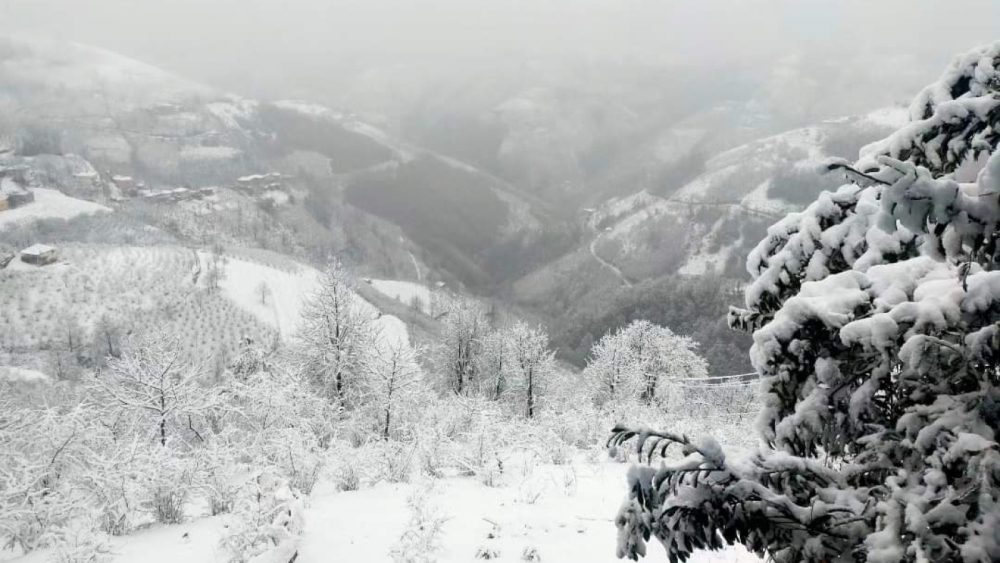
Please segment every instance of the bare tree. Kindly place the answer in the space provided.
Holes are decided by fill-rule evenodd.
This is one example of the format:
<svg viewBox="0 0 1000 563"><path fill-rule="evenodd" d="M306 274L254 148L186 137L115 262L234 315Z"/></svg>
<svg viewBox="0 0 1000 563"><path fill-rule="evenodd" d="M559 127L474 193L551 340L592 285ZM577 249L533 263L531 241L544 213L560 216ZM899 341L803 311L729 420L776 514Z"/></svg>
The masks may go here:
<svg viewBox="0 0 1000 563"><path fill-rule="evenodd" d="M348 393L349 380L358 370L364 351L373 342L374 336L370 313L354 292L354 281L339 263L333 262L325 271L317 289L304 303L299 334L301 342L300 350L308 370L314 381L329 398L337 400L343 404Z"/></svg>
<svg viewBox="0 0 1000 563"><path fill-rule="evenodd" d="M95 330L96 337L104 346L106 350L106 354L111 357L119 357L118 342L121 336L121 324L119 320L111 314L105 313L99 320Z"/></svg>
<svg viewBox="0 0 1000 563"><path fill-rule="evenodd" d="M268 300L272 297L272 292L269 285L263 280L255 289L255 293L260 297L261 305L266 306Z"/></svg>
<svg viewBox="0 0 1000 563"><path fill-rule="evenodd" d="M169 432L188 431L200 440L201 436L195 425L195 420L208 413L216 404L214 393L200 384L206 372L201 366L193 364L183 357L177 336L161 330L154 330L143 334L126 336L122 342L119 357L110 358L105 369L94 380L98 392L109 399L107 406L114 414L131 420L142 433L144 427L150 427L162 445L166 445Z"/></svg>
<svg viewBox="0 0 1000 563"><path fill-rule="evenodd" d="M523 393L524 413L528 418L533 418L537 412L539 394L555 371L554 352L548 349L548 335L540 328L533 328L522 322L519 322L504 331L505 339L510 350L511 360L510 364L511 377Z"/></svg>
<svg viewBox="0 0 1000 563"><path fill-rule="evenodd" d="M465 298L453 302L443 317L444 329L443 341L436 349L436 363L444 379L445 386L457 394L463 394L472 391L478 382L478 361L482 347L482 340L488 332L489 326L483 307L477 302Z"/></svg>
<svg viewBox="0 0 1000 563"><path fill-rule="evenodd" d="M363 360L362 396L366 406L379 414L378 424L379 432L384 440L388 440L391 434L396 414L407 405L412 403L418 395L423 381L423 374L417 362L418 353L406 342L398 341L374 346Z"/></svg>

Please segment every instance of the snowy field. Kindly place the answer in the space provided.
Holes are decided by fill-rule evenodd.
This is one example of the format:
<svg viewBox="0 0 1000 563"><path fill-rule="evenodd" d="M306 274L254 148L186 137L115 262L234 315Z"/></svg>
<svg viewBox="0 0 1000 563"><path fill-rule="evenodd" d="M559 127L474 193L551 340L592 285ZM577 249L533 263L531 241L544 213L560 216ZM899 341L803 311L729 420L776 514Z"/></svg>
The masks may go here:
<svg viewBox="0 0 1000 563"><path fill-rule="evenodd" d="M303 302L317 289L321 275L320 271L300 264L295 270L289 271L250 261L227 256L225 264L225 275L219 283L224 295L236 303L241 309L252 314L259 320L277 329L286 342L293 337L300 321ZM408 332L405 323L395 316L381 314L374 306L358 297L359 303L371 312L375 325L385 342L408 342ZM211 259L209 253L198 252L204 269ZM262 297L262 290L266 286L266 296ZM403 284L407 282L393 282Z"/></svg>
<svg viewBox="0 0 1000 563"><path fill-rule="evenodd" d="M581 461L565 465L513 463L496 486L486 486L474 477L452 477L408 483L382 483L357 491L340 492L328 481L319 483L306 503L304 535L300 541L297 563L389 563L401 537L413 526L413 499L422 499L420 505L429 520L443 523L430 561L442 563L465 563L484 559L483 554L490 553L492 560L504 562L539 561L550 563L614 563L616 530L613 520L624 493L626 465L605 460L591 463ZM218 546L229 517L222 515L171 526L160 525L112 540L116 563L214 563L226 561L226 553ZM756 563L761 560L738 546L722 552L702 552L689 560L693 563ZM0 559L20 563L46 563L52 553L42 549L24 557L9 559L11 552L0 552ZM668 561L660 545L652 539L645 562L655 563ZM536 553L536 559L525 559L527 553Z"/></svg>
<svg viewBox="0 0 1000 563"><path fill-rule="evenodd" d="M79 215L90 214L101 212L110 212L111 208L95 203L70 197L54 189L38 188L32 190L35 198L34 202L9 210L0 212L0 231L18 223L43 219L53 218L70 219Z"/></svg>
<svg viewBox="0 0 1000 563"><path fill-rule="evenodd" d="M428 287L415 282L392 280L372 279L371 284L375 289L389 297L395 299L408 306L412 305L415 299L419 301L420 309L423 312L429 314L431 303L431 291Z"/></svg>

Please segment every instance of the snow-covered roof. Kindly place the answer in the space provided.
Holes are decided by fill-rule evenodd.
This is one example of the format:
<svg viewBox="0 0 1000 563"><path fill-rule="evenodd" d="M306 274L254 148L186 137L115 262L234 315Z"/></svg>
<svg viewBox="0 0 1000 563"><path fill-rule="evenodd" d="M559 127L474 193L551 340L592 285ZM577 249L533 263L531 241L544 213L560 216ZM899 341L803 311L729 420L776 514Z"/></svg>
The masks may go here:
<svg viewBox="0 0 1000 563"><path fill-rule="evenodd" d="M2 177L0 180L0 194L21 193L26 192L26 189L13 179L8 177Z"/></svg>
<svg viewBox="0 0 1000 563"><path fill-rule="evenodd" d="M56 248L48 245L42 244L35 244L21 251L21 255L36 256L40 256L52 252L56 251Z"/></svg>
<svg viewBox="0 0 1000 563"><path fill-rule="evenodd" d="M134 179L133 178L129 176L127 176L116 175L111 178L115 182L130 182Z"/></svg>
<svg viewBox="0 0 1000 563"><path fill-rule="evenodd" d="M273 178L278 179L282 178L282 174L279 172L270 172L272 173L260 174L254 174L241 177L237 179L238 182L243 183L254 182Z"/></svg>

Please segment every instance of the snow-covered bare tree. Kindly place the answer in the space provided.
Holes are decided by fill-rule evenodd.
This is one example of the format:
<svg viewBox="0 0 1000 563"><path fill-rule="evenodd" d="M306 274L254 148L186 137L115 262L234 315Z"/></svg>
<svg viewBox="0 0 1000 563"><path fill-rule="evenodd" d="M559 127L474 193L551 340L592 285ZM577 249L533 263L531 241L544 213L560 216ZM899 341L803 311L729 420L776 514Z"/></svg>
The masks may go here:
<svg viewBox="0 0 1000 563"><path fill-rule="evenodd" d="M380 342L366 353L362 363L361 400L366 409L376 414L376 422L379 434L384 440L388 440L406 408L415 406L422 393L423 374L417 360L419 354L406 342L400 340L391 342Z"/></svg>
<svg viewBox="0 0 1000 563"><path fill-rule="evenodd" d="M165 446L169 436L174 433L201 439L203 419L216 405L216 393L202 385L206 371L202 367L187 360L181 348L178 336L163 330L151 330L140 334L130 334L122 339L119 357L109 357L106 368L93 378L97 401L110 411L110 418L121 418L136 426L137 431L153 435Z"/></svg>
<svg viewBox="0 0 1000 563"><path fill-rule="evenodd" d="M697 353L697 342L689 337L677 335L668 328L653 324L645 320L637 320L627 326L606 335L596 344L592 353L592 359L585 373L592 388L594 399L600 404L611 401L640 399L647 404L653 404L661 395L661 386L672 379L707 377L707 361Z"/></svg>
<svg viewBox="0 0 1000 563"><path fill-rule="evenodd" d="M645 541L655 535L673 560L686 559L694 550L738 543L777 562L987 562L1000 560L1000 306L1000 88L1000 42L957 57L941 78L918 95L910 109L910 123L883 141L869 147L855 166L834 163L853 183L823 194L802 213L793 214L771 227L746 264L754 280L746 292L746 309L730 311L731 325L754 331L751 360L763 379L763 408L757 423L763 443L757 452L733 464L713 439L693 440L666 432L617 428L611 445L636 436L643 455L661 454L669 444L679 443L688 457L657 469L641 467L630 472L630 494L618 516L619 556L635 558L645 553ZM975 183L959 184L951 174L976 162L984 163Z"/></svg>
<svg viewBox="0 0 1000 563"><path fill-rule="evenodd" d="M255 289L255 294L259 297L262 306L266 305L271 298L272 292L269 285L263 280Z"/></svg>
<svg viewBox="0 0 1000 563"><path fill-rule="evenodd" d="M437 367L444 379L444 386L457 394L473 392L480 383L477 370L483 339L490 330L484 307L478 302L468 299L454 299L441 319L444 325L442 342L437 346L435 356Z"/></svg>
<svg viewBox="0 0 1000 563"><path fill-rule="evenodd" d="M25 553L54 544L56 530L88 514L91 498L85 487L79 486L80 480L94 470L92 461L98 449L99 433L90 424L94 414L87 407L78 405L70 408L28 406L0 381L0 548L16 547Z"/></svg>
<svg viewBox="0 0 1000 563"><path fill-rule="evenodd" d="M345 404L351 391L352 379L358 372L364 352L372 345L375 337L371 314L354 292L354 280L339 262L333 262L328 266L321 279L319 286L303 305L301 322L298 335L301 341L300 349L308 370L316 384L330 399Z"/></svg>
<svg viewBox="0 0 1000 563"><path fill-rule="evenodd" d="M255 471L266 469L282 476L296 489L308 494L317 479L323 462L323 450L329 445L341 417L340 406L318 393L309 375L298 368L297 360L279 355L268 355L247 342L240 356L245 360L233 364L227 373L221 393L224 404L211 447L214 454L224 459L232 451ZM208 466L208 487L220 507L235 502L227 483L226 473L229 468Z"/></svg>
<svg viewBox="0 0 1000 563"><path fill-rule="evenodd" d="M548 334L540 328L533 328L522 322L518 322L502 331L509 353L509 381L520 393L524 408L523 412L526 417L533 418L538 412L540 395L550 380L555 371L554 352L548 348Z"/></svg>
<svg viewBox="0 0 1000 563"><path fill-rule="evenodd" d="M507 336L504 331L493 331L486 335L481 340L480 352L477 359L477 372L480 376L483 395L490 400L497 401L504 397L510 386L508 379L510 368L510 348Z"/></svg>
<svg viewBox="0 0 1000 563"><path fill-rule="evenodd" d="M609 332L591 348L591 357L584 371L584 378L591 391L591 396L597 405L613 404L630 400L638 396L638 381L634 367L635 363L631 348L623 345L620 331L613 333Z"/></svg>

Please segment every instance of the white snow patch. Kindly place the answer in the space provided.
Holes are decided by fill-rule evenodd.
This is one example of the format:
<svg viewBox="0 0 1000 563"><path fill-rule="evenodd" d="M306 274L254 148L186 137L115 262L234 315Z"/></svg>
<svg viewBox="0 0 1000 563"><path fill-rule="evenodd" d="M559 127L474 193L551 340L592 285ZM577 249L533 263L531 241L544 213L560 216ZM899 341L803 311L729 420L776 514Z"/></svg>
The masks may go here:
<svg viewBox="0 0 1000 563"><path fill-rule="evenodd" d="M406 281L373 279L370 284L380 292L407 305L411 304L414 298L419 299L421 304L420 310L428 314L430 310L431 294L431 290L427 287L419 283Z"/></svg>
<svg viewBox="0 0 1000 563"><path fill-rule="evenodd" d="M183 524L166 526L160 525L124 536L110 538L111 548L115 555L112 560L116 563L174 563L180 561L195 563L212 563L226 560L226 553L219 547L228 519L227 515L209 517ZM42 549L19 558L10 559L7 552L0 552L0 561L13 561L17 563L48 563L54 560L52 550Z"/></svg>
<svg viewBox="0 0 1000 563"><path fill-rule="evenodd" d="M282 338L286 340L293 338L300 323L303 303L317 289L321 274L318 270L300 264L298 271L289 272L226 255L225 274L219 285L222 291L240 307L278 330ZM358 302L370 312L385 343L409 342L408 331L404 322L393 315L384 315L368 302L358 296ZM203 272L206 272L211 259L211 254L199 251ZM269 295L262 299L260 290L263 283L269 288Z"/></svg>
<svg viewBox="0 0 1000 563"><path fill-rule="evenodd" d="M184 160L225 160L235 158L242 154L242 151L236 148L227 146L201 146L185 145L180 152L180 158Z"/></svg>
<svg viewBox="0 0 1000 563"><path fill-rule="evenodd" d="M0 366L0 381L4 381L20 383L49 383L51 380L49 376L41 372L25 368L10 366Z"/></svg>
<svg viewBox="0 0 1000 563"><path fill-rule="evenodd" d="M236 304L262 321L276 328L284 339L289 339L295 332L299 323L301 310L304 299L316 288L319 278L319 271L302 266L298 272L288 272L267 266L227 256L224 276L220 283L220 287L226 296L233 300ZM198 252L205 273L212 258L210 254L203 252ZM268 288L270 295L262 299L260 290L263 284Z"/></svg>
<svg viewBox="0 0 1000 563"><path fill-rule="evenodd" d="M34 202L6 211L0 211L0 231L18 223L50 218L56 218L69 219L80 215L111 211L111 209L99 204L66 196L57 190L44 188L37 188L32 190L35 198Z"/></svg>
<svg viewBox="0 0 1000 563"><path fill-rule="evenodd" d="M495 562L523 562L522 555L529 548L536 549L542 560L548 563L577 563L614 561L616 530L613 519L622 500L627 465L614 463L565 465L541 465L522 472L510 472L510 481L499 487L486 487L474 478L450 478L437 482L428 502L447 520L443 527L439 550L433 558L440 563L466 563L474 560L479 547L488 546L499 552ZM410 513L405 501L421 484L380 484L372 488L353 492L337 492L323 482L313 494L305 518L307 522L297 563L322 563L329 561L391 563L390 549L406 528ZM701 552L689 559L693 563L759 563L759 559L740 546L720 552ZM657 563L668 560L657 540L651 540L646 561ZM486 539L491 532L496 538Z"/></svg>

